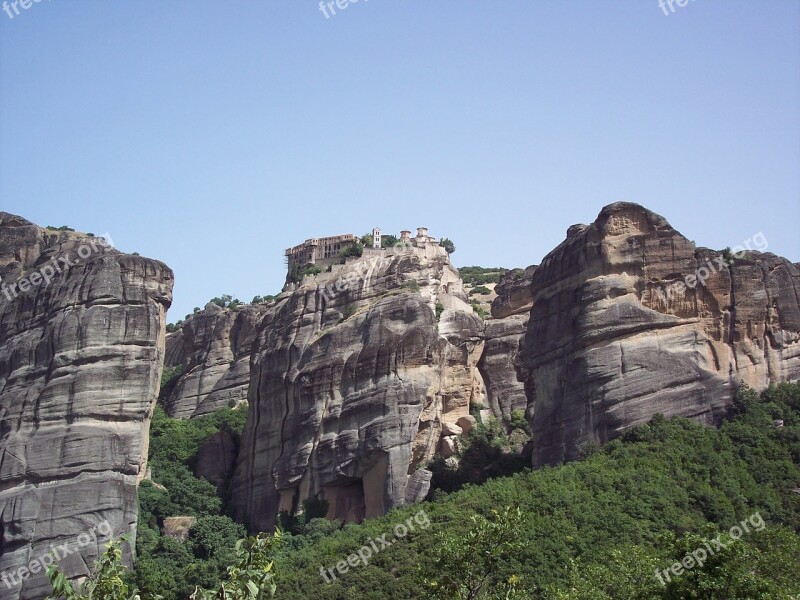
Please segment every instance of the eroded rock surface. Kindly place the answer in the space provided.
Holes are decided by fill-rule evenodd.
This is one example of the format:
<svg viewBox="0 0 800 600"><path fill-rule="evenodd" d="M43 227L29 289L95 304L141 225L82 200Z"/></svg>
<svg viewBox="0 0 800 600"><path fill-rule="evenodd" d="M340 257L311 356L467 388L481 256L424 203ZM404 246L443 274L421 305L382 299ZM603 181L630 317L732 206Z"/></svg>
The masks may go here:
<svg viewBox="0 0 800 600"><path fill-rule="evenodd" d="M218 431L203 443L198 452L194 472L198 477L202 477L216 486L218 493L223 494L232 475L235 466L238 449L236 441L228 431Z"/></svg>
<svg viewBox="0 0 800 600"><path fill-rule="evenodd" d="M14 575L19 583L2 587L3 599L41 599L51 590L42 570L21 581L16 573L51 552L51 545L68 544L72 553L61 563L70 577L85 575L109 538L97 535L98 530L117 537L123 533L134 534L137 516L136 485L145 476L149 421L158 389L164 350L165 314L171 300L173 272L161 262L118 252L95 238L75 233L42 229L20 217L0 212L0 270L3 286L0 290L0 571Z"/></svg>
<svg viewBox="0 0 800 600"><path fill-rule="evenodd" d="M496 297L492 304L492 319L486 322L484 351L479 363L479 368L483 376L487 391L488 407L493 415L500 418L508 425L513 411L526 411L529 405L524 387L524 373L519 362L520 349L527 329L532 302L531 281L537 267L531 266L524 270L514 270L507 273L495 287Z"/></svg>
<svg viewBox="0 0 800 600"><path fill-rule="evenodd" d="M722 253L695 247L662 217L636 204L619 203L603 208L594 224L570 227L566 240L546 256L533 275L531 288L533 301L521 362L526 372L526 387L532 420L535 465L577 458L583 444L592 440L603 444L628 427L645 422L657 413L686 416L709 424L719 420L740 381L760 390L771 382L800 378L800 276L794 264L773 254L747 252L730 261ZM704 284L687 287L691 275L703 275Z"/></svg>
<svg viewBox="0 0 800 600"><path fill-rule="evenodd" d="M279 510L290 510L312 496L324 496L329 503L329 517L352 521L382 514L394 506L424 496L430 478L414 467L432 457L441 444L443 423L453 423L468 414L470 402L482 402L485 391L477 363L483 348L483 322L469 307L459 277L442 249L430 247L369 253L288 288L260 321L252 362L248 420L243 437L232 493L238 517L255 530L270 529Z"/></svg>
<svg viewBox="0 0 800 600"><path fill-rule="evenodd" d="M224 308L210 302L203 310L189 317L179 331L170 334L167 345L169 361L166 366L183 366L180 377L165 403L165 410L172 418L188 418L205 415L223 407L235 407L246 401L250 377L250 356L256 333L256 325L268 308L264 305L243 305L234 309Z"/></svg>

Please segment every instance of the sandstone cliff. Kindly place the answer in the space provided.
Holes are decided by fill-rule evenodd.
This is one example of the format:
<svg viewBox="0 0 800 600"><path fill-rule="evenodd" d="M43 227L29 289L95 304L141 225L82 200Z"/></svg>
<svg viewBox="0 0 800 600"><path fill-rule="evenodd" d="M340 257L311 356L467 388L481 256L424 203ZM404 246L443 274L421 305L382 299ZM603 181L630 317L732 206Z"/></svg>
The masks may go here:
<svg viewBox="0 0 800 600"><path fill-rule="evenodd" d="M518 360L523 339L528 326L529 316L532 304L531 281L537 267L533 266L523 270L514 270L507 273L495 287L496 297L492 303L492 319L486 322L485 334L486 338L484 351L478 365L486 384L488 407L492 413L508 423L513 411L525 411L529 408L524 386L524 374Z"/></svg>
<svg viewBox="0 0 800 600"><path fill-rule="evenodd" d="M42 599L51 589L36 559L50 554L52 546L67 545L62 565L70 576L83 576L110 536L136 532L136 483L145 475L148 423L156 397L163 360L165 313L171 301L172 270L157 261L121 253L93 238L74 233L42 229L19 217L0 212L0 272L4 286L0 295L0 571L11 577L1 588L3 599ZM19 568L33 568L39 571L20 580Z"/></svg>
<svg viewBox="0 0 800 600"><path fill-rule="evenodd" d="M719 419L740 381L760 390L771 382L800 378L800 276L795 265L775 255L748 251L734 256L696 247L658 215L636 204L620 203L604 207L594 224L570 227L566 240L546 256L533 275L531 287L533 303L522 355L534 442L534 464L553 463L579 456L581 446L590 441L603 443L619 435L624 428L645 422L656 413L687 416L709 424Z"/></svg>
<svg viewBox="0 0 800 600"><path fill-rule="evenodd" d="M292 510L309 497L322 496L329 502L329 517L352 521L382 514L394 506L425 497L430 474L414 470L418 464L431 458L445 438L455 430L455 421L468 414L470 402L484 402L483 382L476 365L483 348L483 322L470 308L459 278L442 249L429 247L365 252L364 256L288 287L258 325L248 398L250 411L241 446L232 491L238 518L254 529L270 529L279 510Z"/></svg>
<svg viewBox="0 0 800 600"><path fill-rule="evenodd" d="M179 331L170 334L167 346L167 366L183 366L180 377L165 403L165 411L173 418L190 418L210 413L222 407L238 405L246 401L250 377L250 357L256 334L255 327L268 308L264 305L243 305L233 309L225 308L209 303L203 310L189 317Z"/></svg>

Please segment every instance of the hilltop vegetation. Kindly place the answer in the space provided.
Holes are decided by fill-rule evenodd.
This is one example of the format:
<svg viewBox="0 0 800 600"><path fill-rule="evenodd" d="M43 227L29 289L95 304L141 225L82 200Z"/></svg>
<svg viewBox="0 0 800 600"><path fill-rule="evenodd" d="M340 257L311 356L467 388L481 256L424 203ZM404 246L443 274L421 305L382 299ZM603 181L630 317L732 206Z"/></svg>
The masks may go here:
<svg viewBox="0 0 800 600"><path fill-rule="evenodd" d="M479 286L489 283L497 283L509 269L500 267L490 268L475 266L470 266L466 267L462 267L458 269L460 275L465 285Z"/></svg>

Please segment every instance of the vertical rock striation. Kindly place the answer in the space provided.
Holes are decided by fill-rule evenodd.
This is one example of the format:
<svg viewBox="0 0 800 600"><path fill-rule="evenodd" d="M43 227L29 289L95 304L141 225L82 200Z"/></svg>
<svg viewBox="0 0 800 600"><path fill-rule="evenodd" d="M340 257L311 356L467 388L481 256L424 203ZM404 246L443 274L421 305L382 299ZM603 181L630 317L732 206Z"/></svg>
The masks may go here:
<svg viewBox="0 0 800 600"><path fill-rule="evenodd" d="M0 273L3 285L0 295L0 570L6 577L0 585L3 599L41 599L51 590L43 572L26 573L23 569L33 568L58 545L70 553L61 562L70 577L83 576L108 538L97 534L135 534L137 482L145 475L149 420L158 390L164 350L165 313L170 304L173 274L163 263L118 252L95 238L69 232L46 231L19 217L0 212Z"/></svg>
<svg viewBox="0 0 800 600"><path fill-rule="evenodd" d="M494 415L508 423L513 411L527 411L528 403L524 387L524 374L519 363L520 350L528 324L532 304L531 281L537 267L531 266L524 270L513 270L508 272L495 287L496 297L492 304L492 319L486 322L485 334L486 338L484 351L478 365L484 379L487 391L488 407Z"/></svg>
<svg viewBox="0 0 800 600"><path fill-rule="evenodd" d="M476 365L483 348L483 322L473 312L462 289L461 280L442 249L431 247L376 251L288 287L258 325L258 337L252 357L249 412L233 483L233 501L239 518L254 530L270 529L279 510L294 510L307 498L323 497L329 502L329 517L352 521L382 514L390 508L425 496L430 479L424 473L414 474L417 465L433 456L442 440L443 427L468 414L470 402L482 401L485 393L482 379Z"/></svg>
<svg viewBox="0 0 800 600"><path fill-rule="evenodd" d="M183 366L181 375L165 403L165 410L172 418L188 418L205 415L225 406L236 406L246 401L250 375L250 357L256 334L256 325L268 308L264 305L241 305L234 309L225 308L209 303L202 311L190 316L179 331L170 334L167 345L168 366Z"/></svg>
<svg viewBox="0 0 800 600"><path fill-rule="evenodd" d="M546 256L533 275L531 289L533 303L522 355L532 422L535 465L578 458L582 444L592 441L603 443L617 436L624 428L645 422L657 413L686 416L707 423L718 421L740 381L760 390L771 382L800 378L800 275L794 264L772 254L746 251L735 256L695 247L662 217L636 204L618 203L603 208L594 224L570 226L566 240Z"/></svg>

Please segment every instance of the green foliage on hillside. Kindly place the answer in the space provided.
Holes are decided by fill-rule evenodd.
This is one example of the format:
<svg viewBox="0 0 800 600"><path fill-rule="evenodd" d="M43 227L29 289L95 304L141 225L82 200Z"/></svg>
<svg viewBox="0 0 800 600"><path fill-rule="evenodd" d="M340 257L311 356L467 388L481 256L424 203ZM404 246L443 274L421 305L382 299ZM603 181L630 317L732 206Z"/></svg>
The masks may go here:
<svg viewBox="0 0 800 600"><path fill-rule="evenodd" d="M103 553L94 564L91 573L84 581L77 583L68 579L57 563L49 566L46 572L53 591L52 599L59 600L140 600L138 590L133 586L129 584L129 573L122 561L122 546L130 541L126 535L109 543Z"/></svg>
<svg viewBox="0 0 800 600"><path fill-rule="evenodd" d="M475 295L486 295L491 294L491 290L484 285L480 285L468 291L470 296Z"/></svg>
<svg viewBox="0 0 800 600"><path fill-rule="evenodd" d="M522 455L523 445L530 437L525 429L515 429L509 436L497 420L492 420L487 423L480 423L467 434L459 438L459 448L456 454L458 466L453 466L440 456L435 458L427 467L433 474L429 498L440 497L442 491L448 493L461 489L468 484L481 484L491 479L510 475L524 471L530 464Z"/></svg>
<svg viewBox="0 0 800 600"><path fill-rule="evenodd" d="M235 545L235 563L227 569L227 575L216 589L206 590L198 587L190 597L190 600L264 600L275 597L276 587L274 580L272 554L281 541L281 533L277 531L274 535L264 534L239 540Z"/></svg>
<svg viewBox="0 0 800 600"><path fill-rule="evenodd" d="M358 526L349 525L312 543L293 544L276 560L277 581L280 598L347 598L390 599L419 598L426 583L443 575L438 569L425 566L441 562L443 548L457 548L465 540L479 538L472 516L490 517L498 507L519 507L521 520L507 535L513 551L492 565L492 580L514 586L507 597L604 599L685 598L783 598L800 592L796 574L800 568L800 496L792 490L800 486L800 386L784 385L758 396L747 389L738 392L732 420L715 430L684 419L667 420L658 416L579 462L496 479L446 495L438 494L438 501L402 508ZM701 542L756 514L767 524L761 532L754 529L704 564L663 586L656 577L656 569L667 569ZM320 566L330 567L423 508L433 524L393 543L370 560L326 584L319 572ZM776 417L785 420L782 429L772 425ZM468 598L463 590L446 597ZM477 598L492 598L488 590Z"/></svg>
<svg viewBox="0 0 800 600"><path fill-rule="evenodd" d="M275 560L259 593L269 593L275 583L279 599L393 599L436 598L625 600L703 598L711 599L784 598L800 593L800 493L800 385L783 384L759 394L745 388L737 393L728 420L717 430L680 418L669 421L658 415L647 424L634 428L601 449L594 446L582 461L502 477L526 433L516 438L492 422L474 428L459 453L461 463L449 481L437 474L435 501L399 508L380 518L345 526L317 517L326 509L322 500L308 505L303 514L288 517L281 547L262 554L266 565ZM222 581L236 588L226 567L242 559L233 542L244 530L219 513L224 509L209 483L205 493L188 485L193 458L202 440L222 426L238 430L242 422L229 411L190 421L175 422L157 414L151 450L155 478L168 492L143 483L140 504L139 560L134 579L146 599L155 591L169 600L185 599L198 586L219 592ZM167 506L200 517L185 543L159 536L157 528ZM323 578L319 568L333 568L385 534L391 544L336 576ZM718 534L723 547L678 575L669 570L700 548L708 548ZM394 529L422 512L430 525L396 538ZM743 522L751 527L735 541L732 527ZM510 421L524 428L524 414L516 413Z"/></svg>
<svg viewBox="0 0 800 600"><path fill-rule="evenodd" d="M487 268L476 266L469 266L467 267L462 267L458 269L460 275L465 284L469 284L475 286L484 285L488 283L497 283L509 269L499 267L493 268Z"/></svg>
<svg viewBox="0 0 800 600"><path fill-rule="evenodd" d="M485 319L489 318L490 314L483 308L477 300L473 299L471 302L471 306L473 310L481 319Z"/></svg>
<svg viewBox="0 0 800 600"><path fill-rule="evenodd" d="M133 577L144 598L160 593L168 600L188 597L196 587L215 588L236 559L235 543L246 534L245 528L225 516L225 499L218 496L215 486L193 474L199 449L210 436L219 431L229 432L238 447L248 410L223 408L209 415L189 420L171 419L157 406L152 420L149 459L153 482L143 481L139 488L139 511L137 545L138 558ZM198 521L190 531L188 540L184 542L160 535L164 519L171 516L194 516Z"/></svg>

